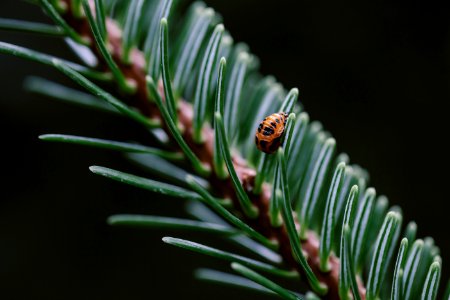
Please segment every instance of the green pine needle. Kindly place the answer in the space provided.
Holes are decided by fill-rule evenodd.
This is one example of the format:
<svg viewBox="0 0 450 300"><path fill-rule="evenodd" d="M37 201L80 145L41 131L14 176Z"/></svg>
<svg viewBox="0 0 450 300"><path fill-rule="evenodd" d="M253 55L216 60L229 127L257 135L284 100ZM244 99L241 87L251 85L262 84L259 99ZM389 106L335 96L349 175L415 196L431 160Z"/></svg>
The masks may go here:
<svg viewBox="0 0 450 300"><path fill-rule="evenodd" d="M161 56L161 70L164 89L165 99L166 105L170 116L175 124L179 123L178 122L178 118L177 107L175 99L173 93L171 80L170 76L169 57L169 45L168 28L167 19L163 18L160 23L160 47L159 51Z"/></svg>
<svg viewBox="0 0 450 300"><path fill-rule="evenodd" d="M224 123L229 140L233 142L239 131L238 123L238 106L240 102L242 96L244 81L246 77L247 72L250 59L249 54L245 52L240 52L237 58L237 61L233 64L230 77L228 81L224 104L225 105L224 112Z"/></svg>
<svg viewBox="0 0 450 300"><path fill-rule="evenodd" d="M357 283L355 270L353 262L353 256L351 248L351 230L348 224L345 224L343 232L344 252L341 257L342 257L341 264L344 265L343 269L346 274L341 275L350 279L350 285L353 295L354 299L361 300L361 297L359 291L358 285Z"/></svg>
<svg viewBox="0 0 450 300"><path fill-rule="evenodd" d="M271 173L272 170L273 172L273 167L275 159L274 159L273 155L262 153L262 154L257 170L253 192L254 194L258 195L262 192L262 187L266 179L270 177Z"/></svg>
<svg viewBox="0 0 450 300"><path fill-rule="evenodd" d="M280 200L281 211L284 223L285 223L291 247L295 258L301 266L306 274L307 278L314 291L321 295L325 294L327 290L327 287L319 281L308 264L301 248L301 244L297 230L293 219L292 210L286 174L286 166L283 147L278 149L277 158L280 169L281 176L280 185L281 189L275 192L280 194L275 196Z"/></svg>
<svg viewBox="0 0 450 300"><path fill-rule="evenodd" d="M302 224L300 234L302 238L306 236L306 231L309 226L318 203L321 192L326 180L326 176L330 166L332 156L334 152L336 143L333 138L329 138L324 143L320 150L310 178L305 188L305 197L302 199L303 203L299 216Z"/></svg>
<svg viewBox="0 0 450 300"><path fill-rule="evenodd" d="M367 290L366 294L367 300L375 300L379 295L389 263L389 251L392 245L395 245L395 236L401 222L401 218L399 214L395 212L388 212L378 236L369 273L367 285ZM409 299L407 296L405 299Z"/></svg>
<svg viewBox="0 0 450 300"><path fill-rule="evenodd" d="M394 300L401 300L403 299L402 295L403 291L403 272L406 260L406 256L408 249L408 239L404 238L403 238L400 245L400 249L399 249L395 266L391 294L391 299Z"/></svg>
<svg viewBox="0 0 450 300"><path fill-rule="evenodd" d="M259 212L256 206L252 203L244 189L237 174L231 157L229 144L226 135L224 127L220 113L215 113L215 124L217 129L216 133L218 136L218 145L226 166L229 173L241 207L246 215L251 218L256 218Z"/></svg>
<svg viewBox="0 0 450 300"><path fill-rule="evenodd" d="M389 204L387 197L383 196L379 196L376 201L372 216L372 219L369 225L370 225L368 229L367 239L370 240L374 241L377 237L378 234L380 230L384 219L387 213L388 208ZM371 245L365 245L366 249L366 251L368 251L367 249L370 249Z"/></svg>
<svg viewBox="0 0 450 300"><path fill-rule="evenodd" d="M307 113L303 112L298 115L296 119L295 126L292 138L295 142L291 143L289 151L288 162L288 176L290 180L290 184L294 187L293 193L296 194L296 187L300 185L303 171L306 167L306 163L302 164L302 160L304 160L307 155L304 150L306 150L306 145L305 139L309 123L309 117Z"/></svg>
<svg viewBox="0 0 450 300"><path fill-rule="evenodd" d="M375 189L368 188L359 202L358 207L356 214L355 219L354 229L351 236L352 242L353 259L357 270L361 270L361 265L364 261L363 260L365 254L364 251L365 249L363 245L367 242L367 233L373 210L376 194Z"/></svg>
<svg viewBox="0 0 450 300"><path fill-rule="evenodd" d="M190 231L204 232L227 236L238 234L239 232L235 229L217 224L184 219L157 216L139 215L134 215L121 214L108 217L108 224L115 226L122 226L127 227L168 229Z"/></svg>
<svg viewBox="0 0 450 300"><path fill-rule="evenodd" d="M131 64L131 52L134 47L136 47L136 42L138 34L139 27L139 23L144 2L144 0L130 0L129 4L126 17L125 22L123 26L123 43L122 60L127 64Z"/></svg>
<svg viewBox="0 0 450 300"><path fill-rule="evenodd" d="M66 103L71 104L85 108L117 115L120 115L119 111L109 104L96 97L91 94L85 93L51 81L38 77L30 76L25 79L24 83L24 87L27 91L51 98Z"/></svg>
<svg viewBox="0 0 450 300"><path fill-rule="evenodd" d="M228 173L225 167L225 160L224 153L222 149L226 146L223 145L223 137L221 140L221 134L218 122L214 122L214 128L215 132L214 137L214 152L213 161L215 172L220 179L224 179L228 177ZM223 116L224 106L224 90L225 80L226 60L223 56L220 61L219 70L219 74L217 82L217 90L215 100L215 106L214 111L219 114Z"/></svg>
<svg viewBox="0 0 450 300"><path fill-rule="evenodd" d="M320 263L320 267L323 272L330 271L329 258L331 252L336 220L335 219L335 213L337 200L343 184L344 180L345 171L346 165L345 163L340 163L335 170L329 190L326 205L321 234L320 246L319 251Z"/></svg>
<svg viewBox="0 0 450 300"><path fill-rule="evenodd" d="M78 43L85 45L90 45L90 41L89 40L85 38L80 36L74 29L67 24L67 23L61 16L57 10L54 5L53 5L47 0L39 0L42 7L46 12L59 27L61 27L64 32L71 38Z"/></svg>
<svg viewBox="0 0 450 300"><path fill-rule="evenodd" d="M145 58L146 58L148 74L153 78L159 78L161 66L160 60L161 56L160 49L160 23L163 18L168 19L172 5L172 0L163 0L158 2L159 3L151 18L150 28L148 30L144 44L143 50Z"/></svg>
<svg viewBox="0 0 450 300"><path fill-rule="evenodd" d="M349 299L349 291L351 287L351 275L348 271L348 263L352 258L345 257L349 252L350 249L346 250L345 229L353 225L354 214L354 210L355 204L358 198L359 191L358 186L354 185L350 192L346 203L343 221L342 231L340 237L340 257L342 262L346 262L340 264L339 287L339 295L343 300ZM351 247L351 244L348 246Z"/></svg>
<svg viewBox="0 0 450 300"><path fill-rule="evenodd" d="M210 84L213 77L214 65L216 61L220 44L224 30L224 26L220 24L216 26L216 27L210 39L201 65L194 101L194 116L193 127L194 135L193 133L194 140L198 143L203 142L202 131L203 125L206 120L208 101L209 103L211 97Z"/></svg>
<svg viewBox="0 0 450 300"><path fill-rule="evenodd" d="M89 78L100 80L108 80L112 77L107 73L103 73L99 72L78 64L66 61L62 59L56 58L50 55L45 54L29 49L11 44L2 42L0 42L0 53L10 54L11 55L50 66L53 66L53 60L57 60L62 62L79 73Z"/></svg>
<svg viewBox="0 0 450 300"><path fill-rule="evenodd" d="M238 263L232 263L231 266L236 272L263 286L271 290L279 295L284 299L293 300L301 300L302 298L291 292L287 290L265 277L242 265Z"/></svg>
<svg viewBox="0 0 450 300"><path fill-rule="evenodd" d="M296 169L292 166L289 174L290 178L297 178L301 179L292 183L294 188L295 195L294 202L294 208L295 206L298 213L301 208L300 198L304 200L305 196L306 186L310 179L314 163L321 147L318 147L323 144L325 137L321 123L317 122L313 122L309 123L309 118L306 114L306 122L303 134L304 135L299 137L301 142L298 146L293 148L293 153L297 152L297 160L295 160ZM344 204L347 194L346 193L342 200ZM298 131L303 128L298 128ZM294 165L292 162L290 165Z"/></svg>
<svg viewBox="0 0 450 300"><path fill-rule="evenodd" d="M423 240L416 240L413 244L411 249L408 254L404 270L403 283L402 282L403 288L403 299L409 299L414 295L413 291L417 288L413 285L416 283L416 278L418 274L418 270L421 260L422 253L424 248L424 244Z"/></svg>
<svg viewBox="0 0 450 300"><path fill-rule="evenodd" d="M424 288L421 297L422 300L435 300L437 296L439 285L440 278L441 274L441 264L438 262L433 262L430 267L424 284Z"/></svg>
<svg viewBox="0 0 450 300"><path fill-rule="evenodd" d="M284 136L283 139L283 145L285 150L285 154L288 160L290 153L290 148L293 140L292 139L296 121L296 114L294 113L290 113L287 119Z"/></svg>
<svg viewBox="0 0 450 300"><path fill-rule="evenodd" d="M107 47L106 42L103 38L99 27L91 11L88 0L83 0L82 4L94 37L97 46L106 63L117 81L119 85L120 89L128 93L134 93L136 90L136 83L128 80L126 78L113 59Z"/></svg>
<svg viewBox="0 0 450 300"><path fill-rule="evenodd" d="M298 274L296 271L284 270L274 266L252 259L221 250L197 243L191 241L170 237L164 237L163 240L165 243L179 247L188 250L200 253L206 255L222 259L231 262L237 262L256 269L267 273L273 275L286 278L298 278Z"/></svg>
<svg viewBox="0 0 450 300"><path fill-rule="evenodd" d="M81 0L71 0L71 9L73 13L76 18L80 18L83 16L82 9ZM53 4L52 2L53 6L55 2L60 2L61 4L61 1L57 0L52 0Z"/></svg>
<svg viewBox="0 0 450 300"><path fill-rule="evenodd" d="M190 8L187 14L185 22L183 24L183 29L179 36L174 52L173 58L175 71L174 74L174 86L178 94L182 94L184 92L189 80L192 75L193 68L198 56L211 22L214 16L214 11L210 8L206 9L204 3L200 2L195 2ZM149 56L150 61L152 57L145 46L145 51ZM149 32L151 34L151 27Z"/></svg>
<svg viewBox="0 0 450 300"><path fill-rule="evenodd" d="M177 198L188 199L201 200L200 196L197 194L177 186L164 183L138 176L127 173L104 167L98 166L92 166L88 169L93 173L113 180L157 193L168 196Z"/></svg>
<svg viewBox="0 0 450 300"><path fill-rule="evenodd" d="M195 171L202 175L206 177L210 174L210 169L208 165L203 164L187 144L184 140L177 126L174 121L170 116L168 109L164 105L156 87L155 83L151 77L147 76L146 80L147 82L147 87L150 95L157 105L165 121L172 136L178 144L187 158L189 159Z"/></svg>
<svg viewBox="0 0 450 300"><path fill-rule="evenodd" d="M125 156L132 164L136 165L151 175L163 180L166 182L175 184L181 187L190 188L190 186L186 182L186 176L190 175L194 176L183 168L172 163L167 160L160 157L154 155L135 153L126 153ZM196 180L204 187L209 189L210 185L208 181L200 177L196 177Z"/></svg>
<svg viewBox="0 0 450 300"><path fill-rule="evenodd" d="M132 109L99 87L65 64L59 60L53 58L52 62L53 66L77 83L98 97L104 100L113 106L119 111L126 116L134 120L148 128L152 128L159 127L159 121L153 121L144 116L138 112Z"/></svg>
<svg viewBox="0 0 450 300"><path fill-rule="evenodd" d="M280 265L282 261L281 256L272 250L258 242L245 235L241 235L237 236L231 236L228 240L233 243L240 248L244 249L253 253L257 255L266 261L276 265ZM187 205L186 209L188 213L196 218L205 222L210 222L219 224L225 226L230 226L226 221L203 204L203 203L194 201L190 201Z"/></svg>
<svg viewBox="0 0 450 300"><path fill-rule="evenodd" d="M231 213L220 205L208 192L208 191L203 188L192 176L188 176L186 179L187 182L195 192L202 196L204 202L205 202L219 214L225 219L238 228L245 232L248 236L253 238L265 246L271 249L277 249L278 245L272 241L265 237L260 233L256 231L244 222Z"/></svg>
<svg viewBox="0 0 450 300"><path fill-rule="evenodd" d="M182 160L184 156L179 153L166 151L155 148L145 146L136 144L120 142L108 140L93 138L84 137L71 135L57 134L45 134L38 137L42 140L47 141L68 143L75 144L118 151L127 152L146 153L155 155L170 160Z"/></svg>
<svg viewBox="0 0 450 300"><path fill-rule="evenodd" d="M59 27L57 27L50 25L33 22L11 19L0 18L0 30L16 31L21 32L40 34L52 36L62 36L66 33Z"/></svg>
<svg viewBox="0 0 450 300"><path fill-rule="evenodd" d="M404 236L409 240L407 241L415 241L417 232L417 224L413 221L410 221L406 227Z"/></svg>
<svg viewBox="0 0 450 300"><path fill-rule="evenodd" d="M296 88L294 88L290 90L290 91L283 102L283 103L280 109L280 112L284 112L288 114L289 114L292 112L294 112L294 108L297 103L299 92L300 91Z"/></svg>
<svg viewBox="0 0 450 300"><path fill-rule="evenodd" d="M96 23L103 41L107 41L107 36L105 8L104 7L103 0L95 0Z"/></svg>
<svg viewBox="0 0 450 300"><path fill-rule="evenodd" d="M277 164L275 172L275 176L273 185L272 192L269 209L269 214L271 225L276 228L279 228L283 223L282 216L280 212L280 202L283 200L279 198L280 194L276 191L282 189L281 184L281 165Z"/></svg>
<svg viewBox="0 0 450 300"><path fill-rule="evenodd" d="M227 286L235 287L244 289L264 294L274 295L274 292L256 283L255 282L244 277L238 276L231 274L214 270L208 269L197 269L194 274L195 278L206 282L215 283Z"/></svg>

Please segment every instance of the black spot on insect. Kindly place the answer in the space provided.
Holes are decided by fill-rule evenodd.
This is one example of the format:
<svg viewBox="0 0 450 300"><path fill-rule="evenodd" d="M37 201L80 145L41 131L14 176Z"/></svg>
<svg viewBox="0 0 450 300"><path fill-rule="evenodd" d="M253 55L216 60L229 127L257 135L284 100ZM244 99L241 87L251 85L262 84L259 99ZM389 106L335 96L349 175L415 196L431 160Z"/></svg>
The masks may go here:
<svg viewBox="0 0 450 300"><path fill-rule="evenodd" d="M264 131L263 134L265 136L269 136L273 134L268 131Z"/></svg>
<svg viewBox="0 0 450 300"><path fill-rule="evenodd" d="M267 126L263 129L266 131L270 133L270 134L274 134L275 131L273 131L275 130L270 127Z"/></svg>
<svg viewBox="0 0 450 300"><path fill-rule="evenodd" d="M269 148L269 151L272 152L273 152L280 146L281 136L276 138L272 141L272 143Z"/></svg>
<svg viewBox="0 0 450 300"><path fill-rule="evenodd" d="M259 141L257 136L255 136L255 144L258 145L258 141Z"/></svg>
<svg viewBox="0 0 450 300"><path fill-rule="evenodd" d="M280 120L277 118L275 119L276 123L280 123Z"/></svg>
<svg viewBox="0 0 450 300"><path fill-rule="evenodd" d="M267 146L267 141L262 140L260 141L260 145L263 149L264 148Z"/></svg>
<svg viewBox="0 0 450 300"><path fill-rule="evenodd" d="M260 133L262 129L261 127L262 126L258 127L258 133Z"/></svg>
<svg viewBox="0 0 450 300"><path fill-rule="evenodd" d="M274 127L276 127L276 123L274 122L269 123Z"/></svg>

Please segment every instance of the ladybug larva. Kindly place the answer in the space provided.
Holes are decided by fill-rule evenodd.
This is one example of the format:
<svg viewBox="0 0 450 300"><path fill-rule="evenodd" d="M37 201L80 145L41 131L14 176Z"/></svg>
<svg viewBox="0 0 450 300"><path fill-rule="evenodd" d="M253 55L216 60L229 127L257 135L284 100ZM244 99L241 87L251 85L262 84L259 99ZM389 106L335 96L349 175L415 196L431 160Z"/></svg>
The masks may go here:
<svg viewBox="0 0 450 300"><path fill-rule="evenodd" d="M266 153L271 154L275 152L280 147L282 138L284 132L288 114L284 112L279 112L266 117L259 125L256 132L255 137L255 142L258 149Z"/></svg>

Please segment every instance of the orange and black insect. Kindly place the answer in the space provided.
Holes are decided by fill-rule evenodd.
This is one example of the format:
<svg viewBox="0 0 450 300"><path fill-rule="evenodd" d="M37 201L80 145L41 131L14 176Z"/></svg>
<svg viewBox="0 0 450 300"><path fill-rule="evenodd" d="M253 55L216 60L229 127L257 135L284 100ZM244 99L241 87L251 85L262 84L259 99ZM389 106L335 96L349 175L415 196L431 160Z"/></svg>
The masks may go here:
<svg viewBox="0 0 450 300"><path fill-rule="evenodd" d="M255 142L258 149L266 153L271 154L275 152L280 147L288 115L287 113L283 112L279 112L266 117L259 125L256 132L255 138Z"/></svg>

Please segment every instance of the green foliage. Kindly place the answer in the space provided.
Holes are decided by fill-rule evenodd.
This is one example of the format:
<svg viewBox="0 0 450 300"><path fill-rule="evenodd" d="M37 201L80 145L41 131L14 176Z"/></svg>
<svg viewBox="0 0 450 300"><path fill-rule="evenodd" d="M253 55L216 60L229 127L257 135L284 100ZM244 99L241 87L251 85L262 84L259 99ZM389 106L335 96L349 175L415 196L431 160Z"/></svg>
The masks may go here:
<svg viewBox="0 0 450 300"><path fill-rule="evenodd" d="M169 61L168 52L169 45L168 40L168 28L167 19L163 18L160 23L160 46L159 50L161 57L161 67L165 98L166 100L168 111L171 118L176 125L178 123L178 119L177 108L175 100L173 93L171 80L170 75Z"/></svg>
<svg viewBox="0 0 450 300"><path fill-rule="evenodd" d="M107 74L98 72L98 71L90 69L87 67L70 62L45 54L18 46L14 45L8 43L0 42L0 53L10 54L18 57L33 61L47 65L52 66L55 60L62 62L80 74L92 79L99 80L104 80L109 79L110 76Z"/></svg>
<svg viewBox="0 0 450 300"><path fill-rule="evenodd" d="M226 136L221 136L222 130L223 129L218 126L222 125L217 122L214 122L214 150L213 163L215 172L219 178L224 179L229 175L225 169L225 161L227 158L224 151L230 149L224 143L228 140ZM220 61L219 74L217 82L217 93L216 93L214 109L215 113L219 114L218 117L223 116L224 106L224 90L225 80L226 60L223 56ZM245 202L248 199L244 199ZM232 174L235 175L235 172Z"/></svg>
<svg viewBox="0 0 450 300"><path fill-rule="evenodd" d="M434 299L436 298L439 286L440 277L441 271L441 267L440 262L436 261L431 264L431 265L428 272L421 297L422 300L429 300Z"/></svg>
<svg viewBox="0 0 450 300"><path fill-rule="evenodd" d="M32 22L10 19L0 18L0 29L11 31L25 32L39 34L54 36L64 36L64 31L60 27L44 24Z"/></svg>
<svg viewBox="0 0 450 300"><path fill-rule="evenodd" d="M52 19L59 27L61 27L65 34L76 42L87 45L90 44L88 43L90 42L83 38L71 27L69 25L60 15L58 12L56 7L47 0L38 0L41 5L43 9Z"/></svg>
<svg viewBox="0 0 450 300"><path fill-rule="evenodd" d="M102 0L95 0L96 23L102 38L105 41L107 39L106 20L105 9Z"/></svg>
<svg viewBox="0 0 450 300"><path fill-rule="evenodd" d="M324 183L325 184L327 173L331 163L331 158L334 151L336 142L333 138L329 138L322 143L317 148L318 151L317 156L317 160L311 165L312 167L311 171L302 188L302 206L300 210L299 217L303 225L300 233L303 238L306 234L306 230L311 223L316 209L318 205L319 198L321 194Z"/></svg>
<svg viewBox="0 0 450 300"><path fill-rule="evenodd" d="M287 180L286 166L283 148L280 148L277 155L280 172L280 186L281 190L277 190L276 193L275 199L279 199L280 203L283 220L286 225L292 250L294 252L296 260L297 260L305 272L309 282L315 291L323 295L326 291L327 287L320 283L316 276L311 269L307 262L302 250L298 232L295 226L292 214L292 209L290 200L289 187Z"/></svg>
<svg viewBox="0 0 450 300"><path fill-rule="evenodd" d="M278 294L284 299L297 300L301 299L300 297L293 293L283 288L269 279L264 277L250 269L240 264L236 263L232 263L232 268L237 272L257 283L273 291Z"/></svg>
<svg viewBox="0 0 450 300"><path fill-rule="evenodd" d="M186 180L188 182L192 189L196 191L210 207L211 207L225 219L231 223L251 237L260 242L264 245L270 248L276 248L276 245L271 241L258 232L256 231L244 222L232 214L227 210L218 204L216 200L192 177L188 176Z"/></svg>
<svg viewBox="0 0 450 300"><path fill-rule="evenodd" d="M403 290L402 286L403 282L403 275L405 262L406 258L406 254L408 249L408 239L404 238L403 238L401 242L400 249L398 253L398 254L395 266L392 286L391 299L396 300L404 299L403 298L403 293L402 295Z"/></svg>
<svg viewBox="0 0 450 300"><path fill-rule="evenodd" d="M39 138L46 141L69 143L106 149L127 152L146 153L155 155L164 158L168 160L180 160L184 157L179 153L175 153L162 150L155 148L145 146L136 144L113 141L94 138L90 138L70 135L54 134L47 134L39 136Z"/></svg>
<svg viewBox="0 0 450 300"><path fill-rule="evenodd" d="M415 282L419 280L416 278L418 274L418 270L420 263L424 246L423 240L416 240L412 246L412 248L408 255L405 266L403 284L403 294L405 299L410 299L412 295L414 295L415 286L414 285Z"/></svg>
<svg viewBox="0 0 450 300"><path fill-rule="evenodd" d="M247 289L256 292L273 295L275 293L270 290L260 285L253 281L243 277L227 273L209 269L199 269L195 271L194 275L196 279L209 282L211 283L215 283L223 285L230 286L237 288Z"/></svg>
<svg viewBox="0 0 450 300"><path fill-rule="evenodd" d="M152 78L147 77L147 85L149 93L155 101L159 109L162 114L165 121L172 135L179 145L182 150L186 156L191 162L195 170L200 174L205 175L209 173L208 167L204 165L189 147L181 135L181 134L173 119L170 116L170 114L167 108L163 103L161 98L158 92L155 84Z"/></svg>
<svg viewBox="0 0 450 300"><path fill-rule="evenodd" d="M197 220L161 216L113 215L108 219L109 225L118 226L209 232L257 255L261 261L189 241L165 237L164 242L188 250L226 260L240 276L213 270L199 269L194 275L199 279L248 289L288 299L303 299L302 295L287 289L253 270L298 281L302 272L311 291L301 284L299 290L309 299L316 299L333 289L319 279L327 275L331 268L339 268L339 281L334 283L341 299L362 299L360 284L367 286L366 299L383 299L391 295L392 299L435 299L438 291L442 264L438 248L431 237L417 240L417 225L413 221L408 224L399 247L402 218L399 207L390 208L386 196L376 196L375 189L368 188L369 176L365 170L349 161L347 154L337 154L335 138L317 121L310 122L309 117L298 102L298 88L287 91L271 76L263 77L257 72L259 61L251 54L245 44L234 45L232 37L225 29L218 14L200 2L194 3L185 12L176 0L146 1L68 0L70 9L61 5L59 1L35 0L56 25L40 24L0 18L0 29L66 38L77 44L89 47L100 63L99 67L81 65L18 46L0 42L0 52L54 67L88 92L84 92L34 76L26 79L25 88L31 92L65 102L123 116L143 126L159 144L151 147L138 144L69 135L49 134L40 136L41 140L66 143L125 152L125 158L145 171L149 178L97 166L89 168L93 173L126 184L164 195L168 198L188 199L186 212ZM265 116L280 111L289 113L282 145L274 156L259 152L254 145L254 131ZM123 30L120 40L109 31L112 20ZM179 111L182 100L184 107L192 107L191 119L186 123L188 113ZM133 106L137 102L152 109L152 115ZM72 18L85 23L85 27L71 28ZM141 68L139 76L129 71L137 65ZM137 63L134 54L146 60ZM338 258L340 262L338 266L329 262ZM446 299L450 293L450 285L445 292ZM315 252L307 248L317 244Z"/></svg>
<svg viewBox="0 0 450 300"><path fill-rule="evenodd" d="M133 92L135 89L134 83L128 82L116 63L113 59L109 51L108 51L106 42L98 25L99 24L94 17L90 8L88 0L83 0L82 4L86 15L89 21L90 26L97 46L109 68L116 79L121 89L127 92Z"/></svg>
<svg viewBox="0 0 450 300"><path fill-rule="evenodd" d="M355 269L353 261L353 254L351 248L352 248L351 244L350 231L351 231L350 227L346 224L343 230L343 246L344 254L342 255L342 259L341 264L343 267L341 272L344 272L343 277L346 277L350 279L350 285L354 299L361 300L361 298L358 287L356 279Z"/></svg>
<svg viewBox="0 0 450 300"><path fill-rule="evenodd" d="M155 10L149 10L150 14L149 18L151 21L149 28L146 34L146 37L143 48L144 53L147 63L147 67L149 74L152 78L159 78L160 71L161 47L161 40L160 42L161 35L157 35L160 33L160 23L162 19L168 19L169 15L172 5L172 0L159 1L159 2ZM164 63L168 64L167 62Z"/></svg>
<svg viewBox="0 0 450 300"><path fill-rule="evenodd" d="M193 231L206 232L221 235L231 235L239 233L235 229L213 223L202 222L184 219L172 218L156 216L130 215L113 215L108 218L108 223L113 226L120 226L144 228L158 228Z"/></svg>
<svg viewBox="0 0 450 300"><path fill-rule="evenodd" d="M107 102L105 102L89 93L85 93L75 89L38 77L31 76L26 78L24 83L24 87L27 91L63 102L64 103L75 105L81 107L111 114L120 114L120 112Z"/></svg>
<svg viewBox="0 0 450 300"><path fill-rule="evenodd" d="M177 186L167 184L149 179L118 171L112 169L99 166L93 166L89 168L93 173L116 181L127 184L131 185L168 196L177 198L188 199L195 199L199 200L200 196L192 192Z"/></svg>
<svg viewBox="0 0 450 300"><path fill-rule="evenodd" d="M340 163L337 167L333 176L328 195L323 221L322 229L321 233L320 252L320 264L321 270L325 272L331 270L328 262L330 254L332 249L332 245L334 234L336 220L335 219L335 208L339 193L342 188L344 178L345 168L346 167L345 163Z"/></svg>
<svg viewBox="0 0 450 300"><path fill-rule="evenodd" d="M137 37L139 28L138 28L144 2L144 0L130 0L129 3L123 28L123 40L122 59L125 63L130 64L131 62L131 56L130 58L131 51L136 45Z"/></svg>
<svg viewBox="0 0 450 300"><path fill-rule="evenodd" d="M237 262L256 269L273 275L290 278L294 278L298 277L298 273L295 271L284 270L274 266L245 257L217 249L197 243L190 241L169 237L164 237L163 240L166 243L192 251L200 253L206 255L218 258L231 262Z"/></svg>
<svg viewBox="0 0 450 300"><path fill-rule="evenodd" d="M215 62L217 58L220 44L224 29L223 25L219 23L216 27L209 41L204 55L199 72L199 76L194 99L194 109L195 113L193 125L194 135L194 140L199 143L203 141L202 133L202 129L207 116L208 103L211 97L210 83L213 79L213 71Z"/></svg>
<svg viewBox="0 0 450 300"><path fill-rule="evenodd" d="M401 218L397 212L389 212L384 221L382 228L379 233L376 244L370 269L367 286L367 300L376 299L379 295L390 261L390 248L396 244L396 232L398 227L400 227Z"/></svg>
<svg viewBox="0 0 450 300"><path fill-rule="evenodd" d="M349 299L348 295L352 279L352 274L350 274L349 269L350 268L349 264L353 257L345 257L350 254L350 242L348 236L346 238L346 232L348 232L350 227L353 223L353 213L356 200L358 196L359 191L357 186L353 186L348 197L346 204L344 216L341 236L340 251L342 262L340 266L339 294L342 299Z"/></svg>

